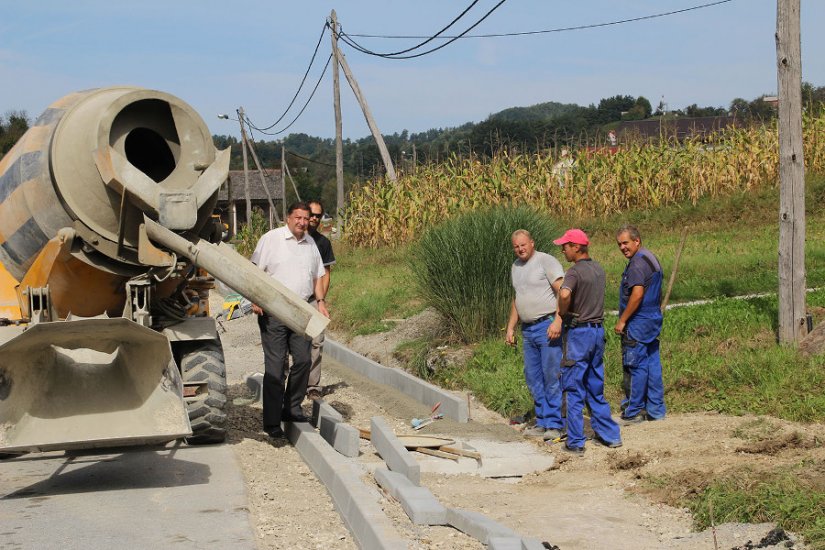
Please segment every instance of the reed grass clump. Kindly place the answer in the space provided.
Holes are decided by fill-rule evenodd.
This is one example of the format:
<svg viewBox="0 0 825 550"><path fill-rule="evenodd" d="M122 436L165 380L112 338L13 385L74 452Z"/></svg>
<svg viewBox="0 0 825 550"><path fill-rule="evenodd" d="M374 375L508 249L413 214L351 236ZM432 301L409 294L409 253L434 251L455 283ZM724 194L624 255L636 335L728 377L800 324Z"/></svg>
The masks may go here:
<svg viewBox="0 0 825 550"><path fill-rule="evenodd" d="M429 229L411 249L410 266L422 298L445 317L453 333L466 342L474 342L499 333L506 322L513 294L510 278L510 267L514 259L510 235L517 229L525 229L531 232L539 250L549 251L553 249L552 240L558 231L552 221L545 215L527 208L498 207L466 212Z"/></svg>

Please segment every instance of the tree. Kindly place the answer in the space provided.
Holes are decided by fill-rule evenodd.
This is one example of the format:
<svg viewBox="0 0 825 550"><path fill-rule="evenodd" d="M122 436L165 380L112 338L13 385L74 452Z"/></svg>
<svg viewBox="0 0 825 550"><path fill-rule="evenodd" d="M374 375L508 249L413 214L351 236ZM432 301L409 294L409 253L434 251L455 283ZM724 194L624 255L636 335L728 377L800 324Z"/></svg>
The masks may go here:
<svg viewBox="0 0 825 550"><path fill-rule="evenodd" d="M15 144L29 128L29 117L25 111L9 111L4 116L0 116L0 158L2 158Z"/></svg>

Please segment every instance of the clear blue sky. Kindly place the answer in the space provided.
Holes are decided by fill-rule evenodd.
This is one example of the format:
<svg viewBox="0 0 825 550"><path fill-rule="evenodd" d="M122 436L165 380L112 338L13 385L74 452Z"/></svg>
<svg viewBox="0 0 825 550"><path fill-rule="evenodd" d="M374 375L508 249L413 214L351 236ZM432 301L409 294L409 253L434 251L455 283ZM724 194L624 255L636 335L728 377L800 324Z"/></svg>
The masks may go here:
<svg viewBox="0 0 825 550"><path fill-rule="evenodd" d="M175 93L199 111L215 134L237 134L237 122L217 120L217 113L231 113L241 104L257 126L270 125L283 111L296 90L330 10L335 8L344 31L352 34L431 35L462 11L471 1L310 0L303 2L179 0L126 2L108 0L0 1L0 113L21 108L35 118L53 101L72 91L126 83ZM671 109L693 104L727 107L733 97L749 99L776 91L775 42L776 0L734 0L725 4L657 19L593 29L518 37L464 39L420 59L400 61L368 56L342 45L382 132L418 131L479 121L501 109L550 101L588 104L616 94L643 95L655 106L663 95ZM521 32L602 23L692 7L712 0L508 0L469 34ZM802 0L802 78L818 86L825 85L825 0ZM304 115L287 131L327 137L334 136L330 69ZM356 139L370 132L342 76L344 135ZM320 45L319 58L295 107L302 106L331 50L328 34ZM359 38L360 43L376 51L395 51L418 41ZM454 28L461 31L493 7L497 0L483 0Z"/></svg>

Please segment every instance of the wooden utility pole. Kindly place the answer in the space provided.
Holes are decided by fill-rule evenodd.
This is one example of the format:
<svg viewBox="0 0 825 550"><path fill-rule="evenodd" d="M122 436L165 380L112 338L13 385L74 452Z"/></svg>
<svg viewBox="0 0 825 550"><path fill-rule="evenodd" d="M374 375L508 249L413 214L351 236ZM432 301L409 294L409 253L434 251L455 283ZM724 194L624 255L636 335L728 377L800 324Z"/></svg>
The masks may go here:
<svg viewBox="0 0 825 550"><path fill-rule="evenodd" d="M344 188L343 161L342 120L340 98L339 66L336 60L338 59L338 25L336 12L332 9L330 17L333 61L333 91L336 138L336 181L337 185L336 190L337 195L336 214L336 223L340 236L341 226L341 220L345 205Z"/></svg>
<svg viewBox="0 0 825 550"><path fill-rule="evenodd" d="M279 217L273 200L268 188L264 172L254 147L254 142L250 137L246 140L251 153L261 180L261 185L262 185L268 200L270 216L268 216L269 220L269 227L271 230L273 226L272 219L273 215L279 226L282 223Z"/></svg>
<svg viewBox="0 0 825 550"><path fill-rule="evenodd" d="M780 198L779 226L779 342L785 344L798 343L807 333L806 313L805 232L805 191L801 108L801 50L800 27L800 0L777 0L777 27L776 38L778 89Z"/></svg>
<svg viewBox="0 0 825 550"><path fill-rule="evenodd" d="M282 145L281 150L281 180L282 202L282 213L283 219L286 219L286 207L287 209L286 200L285 187L286 170L286 166L285 147L286 146Z"/></svg>
<svg viewBox="0 0 825 550"><path fill-rule="evenodd" d="M385 143L370 110L365 98L362 93L359 86L352 73L344 56L340 51L336 49L335 53L351 88L362 109L364 116L380 152L386 171L388 179L394 182L398 179L389 153Z"/></svg>
<svg viewBox="0 0 825 550"><path fill-rule="evenodd" d="M244 114L243 107L239 107L236 111L239 121L242 140L242 152L244 176L245 197L246 205L246 223L250 224L252 220L252 211L250 194L248 176L247 140L244 124Z"/></svg>

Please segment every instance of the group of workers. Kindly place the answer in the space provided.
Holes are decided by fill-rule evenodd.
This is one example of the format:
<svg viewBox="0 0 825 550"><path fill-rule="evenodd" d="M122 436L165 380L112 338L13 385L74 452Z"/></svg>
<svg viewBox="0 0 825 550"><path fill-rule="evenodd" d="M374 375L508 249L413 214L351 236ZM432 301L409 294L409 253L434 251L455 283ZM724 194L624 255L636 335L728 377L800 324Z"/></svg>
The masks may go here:
<svg viewBox="0 0 825 550"><path fill-rule="evenodd" d="M552 243L560 246L566 261L574 264L565 272L556 258L535 249L535 242L528 231L520 229L512 234L511 241L516 258L511 269L512 283L515 291L505 337L507 344L516 345L515 328L521 322L525 380L534 401L536 425L525 430L526 435L543 437L546 441L564 441L564 448L571 453L582 456L585 447L584 408L589 409L594 440L610 448L620 447L622 442L619 424L612 417L610 407L604 396L604 300L606 279L604 270L589 254L590 240L581 229L570 229ZM659 347L659 336L662 324L661 300L662 268L654 254L642 246L639 230L635 226L625 225L616 232L617 247L628 260L619 288L619 318L613 331L621 337L624 399L621 404L621 420L624 425L663 419L666 413ZM566 400L566 415L562 412Z"/></svg>
<svg viewBox="0 0 825 550"><path fill-rule="evenodd" d="M581 229L570 229L554 242L572 266L565 272L560 262L550 255L537 250L530 232L519 228L510 237L516 258L510 271L515 291L505 337L507 344L516 345L515 328L520 321L523 338L524 376L534 402L536 422L525 434L565 442L564 448L571 453L583 455L586 438L584 431L584 408L588 408L595 440L609 448L623 445L619 425L612 417L610 407L604 396L604 318L605 270L589 256L589 238ZM658 259L642 245L638 228L627 224L615 234L619 249L629 261L622 276L619 295L619 318L614 328L622 343L624 401L621 405L621 419L625 425L664 418L666 412L658 339L662 323L661 303L662 269ZM321 398L320 363L323 335L313 340L300 335L253 304L253 312L257 314L264 356L263 405L263 429L271 438L284 438L281 421L306 422L301 406L304 398ZM330 271L335 259L330 241L318 230L325 210L319 201L293 203L288 209L286 225L263 234L250 260L328 317L326 298L330 283Z"/></svg>

